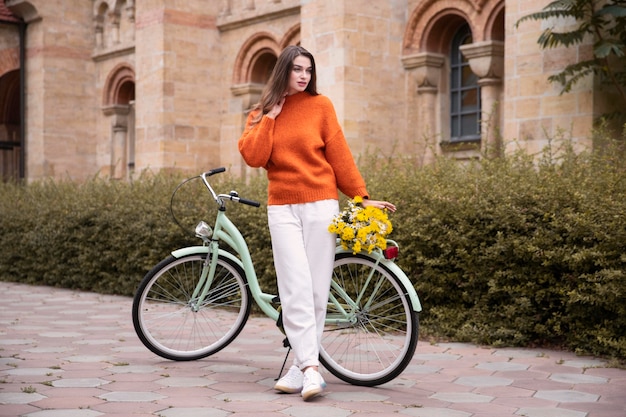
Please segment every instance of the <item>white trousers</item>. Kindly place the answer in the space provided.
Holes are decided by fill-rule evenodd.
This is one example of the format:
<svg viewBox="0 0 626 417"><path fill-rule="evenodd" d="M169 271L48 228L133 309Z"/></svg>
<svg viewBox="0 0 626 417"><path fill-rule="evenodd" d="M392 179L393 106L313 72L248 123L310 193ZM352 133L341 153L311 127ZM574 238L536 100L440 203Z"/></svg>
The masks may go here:
<svg viewBox="0 0 626 417"><path fill-rule="evenodd" d="M268 221L271 237L274 261L277 277L278 290L282 308L284 330L294 352L294 364L301 369L311 366L319 366L319 347L323 331L333 267L336 236L327 230L334 216L339 212L338 200L323 200L312 203L268 206Z"/></svg>

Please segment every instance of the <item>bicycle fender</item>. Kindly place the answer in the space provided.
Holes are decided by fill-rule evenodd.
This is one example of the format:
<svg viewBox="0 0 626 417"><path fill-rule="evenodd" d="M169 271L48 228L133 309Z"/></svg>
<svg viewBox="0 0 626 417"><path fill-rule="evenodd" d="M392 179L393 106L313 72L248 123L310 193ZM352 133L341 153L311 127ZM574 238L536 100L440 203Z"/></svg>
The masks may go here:
<svg viewBox="0 0 626 417"><path fill-rule="evenodd" d="M421 302L413 285L402 269L394 262L392 260L386 259L381 255L374 252L366 255L372 258L379 261L379 263L383 265L398 278L405 288L411 302L413 310L420 313L422 310ZM345 253L352 254L352 251L343 249L339 246L336 250L336 254L341 253Z"/></svg>
<svg viewBox="0 0 626 417"><path fill-rule="evenodd" d="M422 311L422 307L417 293L413 285L402 269L394 262L383 258L380 262L382 264L395 274L396 276L404 286L406 289L414 311L418 312Z"/></svg>
<svg viewBox="0 0 626 417"><path fill-rule="evenodd" d="M172 252L170 254L176 258L179 258L185 256L195 254L207 254L209 250L209 246L193 246L179 249ZM221 249L220 248L218 252L220 256L228 258L237 264L243 269L243 265L240 259L228 252Z"/></svg>

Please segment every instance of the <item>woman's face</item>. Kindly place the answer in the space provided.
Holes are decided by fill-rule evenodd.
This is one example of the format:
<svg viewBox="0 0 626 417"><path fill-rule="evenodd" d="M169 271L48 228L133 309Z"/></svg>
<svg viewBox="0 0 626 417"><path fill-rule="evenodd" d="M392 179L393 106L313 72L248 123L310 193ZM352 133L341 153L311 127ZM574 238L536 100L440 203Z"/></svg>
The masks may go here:
<svg viewBox="0 0 626 417"><path fill-rule="evenodd" d="M290 95L305 91L308 84L311 79L312 73L312 68L311 61L307 56L298 55L293 61L293 67L290 76L287 94Z"/></svg>

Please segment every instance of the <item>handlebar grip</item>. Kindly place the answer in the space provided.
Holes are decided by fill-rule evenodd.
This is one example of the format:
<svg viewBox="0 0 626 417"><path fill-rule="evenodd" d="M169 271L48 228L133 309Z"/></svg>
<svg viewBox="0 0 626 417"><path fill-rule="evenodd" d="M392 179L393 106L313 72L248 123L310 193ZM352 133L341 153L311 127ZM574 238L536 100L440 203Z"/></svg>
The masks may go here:
<svg viewBox="0 0 626 417"><path fill-rule="evenodd" d="M204 173L205 176L211 176L215 174L221 173L226 171L226 168L224 167L219 167L221 168L216 168L211 170Z"/></svg>
<svg viewBox="0 0 626 417"><path fill-rule="evenodd" d="M255 207L260 207L260 203L252 200L242 199L244 198L239 198L238 201L240 203L248 205Z"/></svg>

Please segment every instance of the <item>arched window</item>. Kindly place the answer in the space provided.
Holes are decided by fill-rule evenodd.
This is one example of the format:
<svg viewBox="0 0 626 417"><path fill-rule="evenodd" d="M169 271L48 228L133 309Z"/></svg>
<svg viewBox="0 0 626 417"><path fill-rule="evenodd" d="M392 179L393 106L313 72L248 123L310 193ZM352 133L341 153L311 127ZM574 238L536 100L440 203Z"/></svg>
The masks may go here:
<svg viewBox="0 0 626 417"><path fill-rule="evenodd" d="M277 57L271 52L267 52L260 55L255 61L251 69L250 76L250 81L253 83L262 84L266 84L277 61Z"/></svg>
<svg viewBox="0 0 626 417"><path fill-rule="evenodd" d="M456 33L451 43L450 56L450 142L457 142L478 141L481 137L480 118L481 114L480 91L478 84L478 77L472 72L468 61L461 52L460 47L472 43L472 35L469 25L464 24Z"/></svg>

